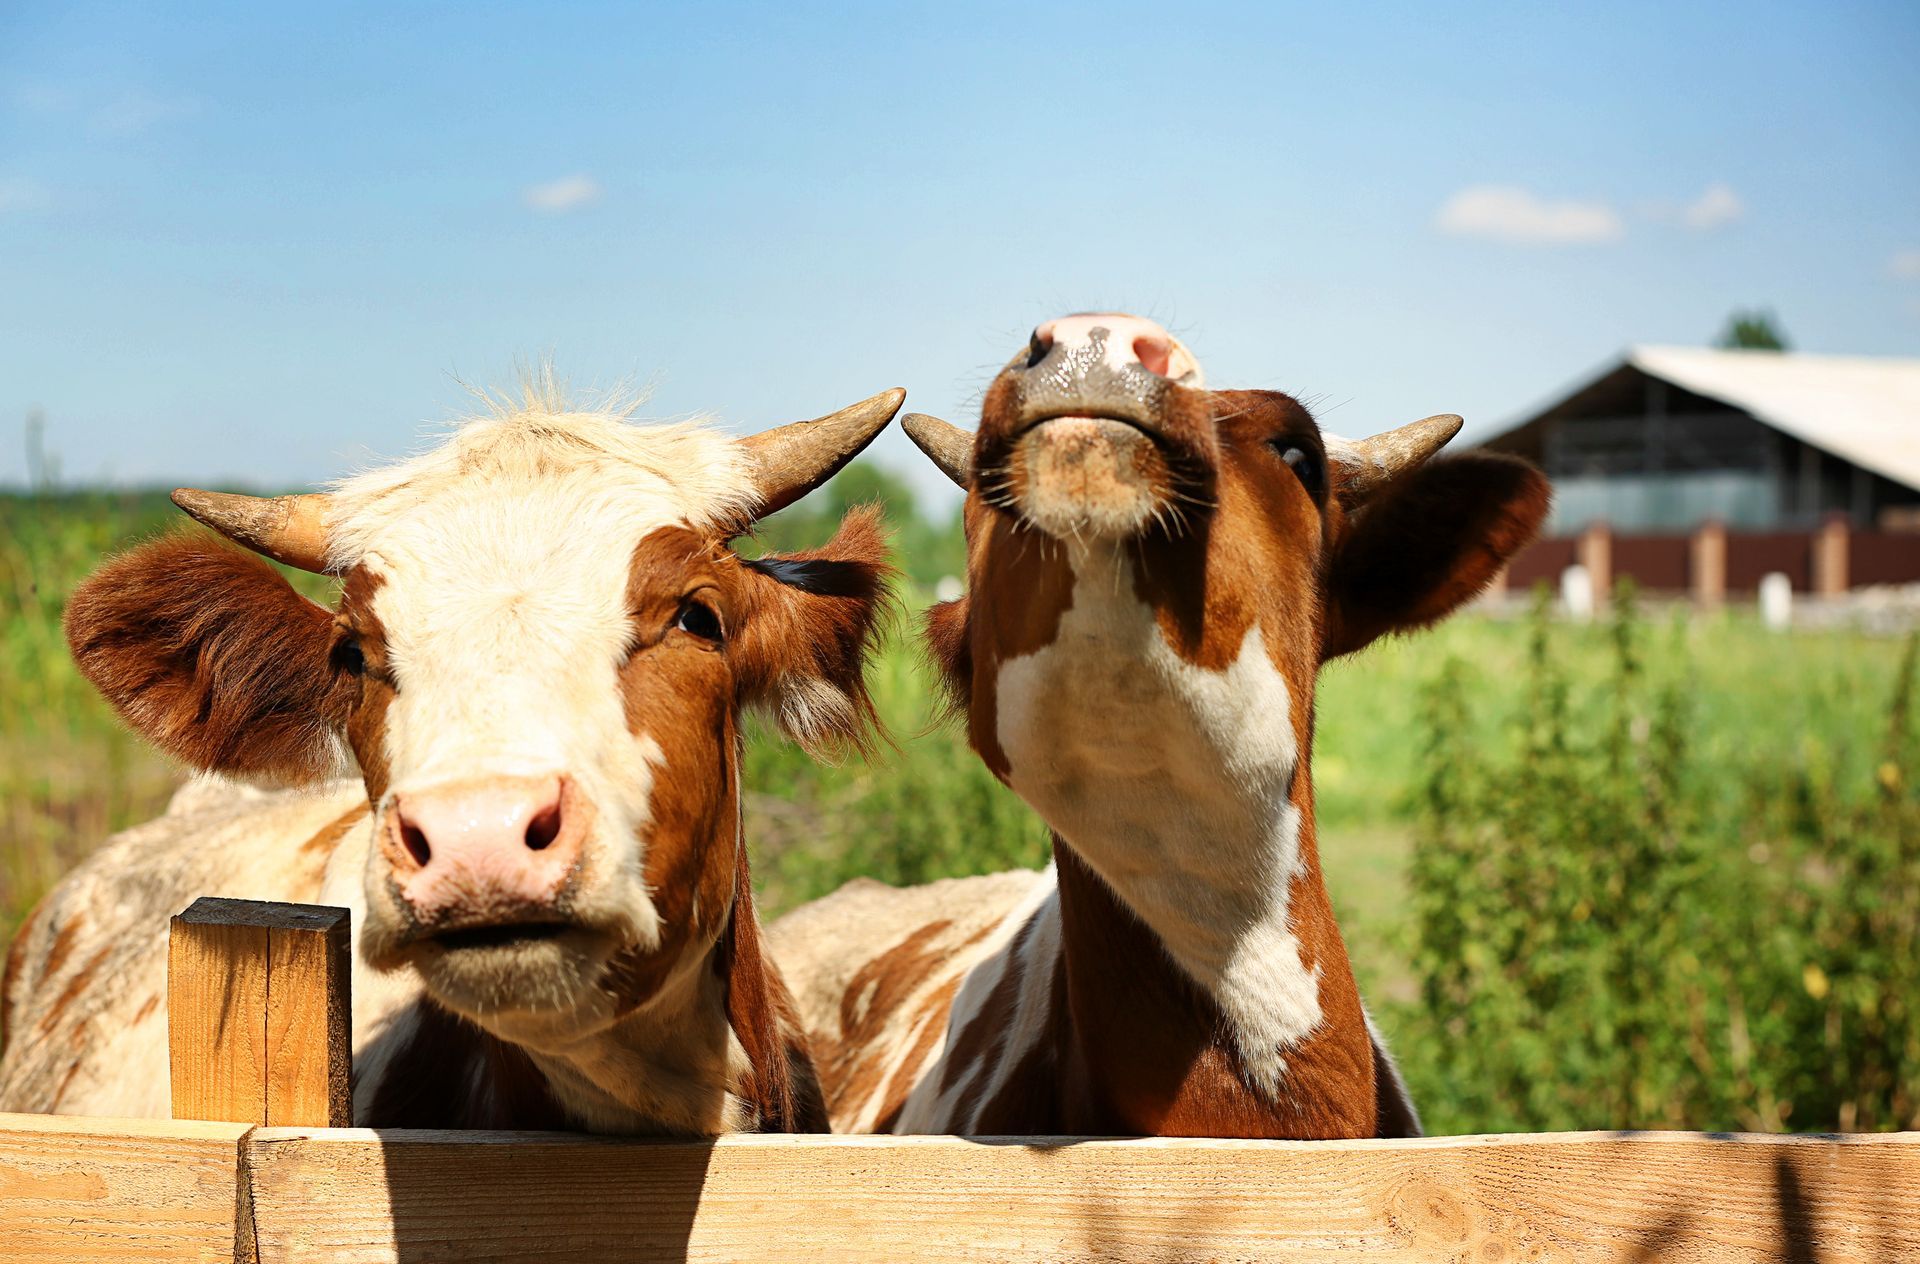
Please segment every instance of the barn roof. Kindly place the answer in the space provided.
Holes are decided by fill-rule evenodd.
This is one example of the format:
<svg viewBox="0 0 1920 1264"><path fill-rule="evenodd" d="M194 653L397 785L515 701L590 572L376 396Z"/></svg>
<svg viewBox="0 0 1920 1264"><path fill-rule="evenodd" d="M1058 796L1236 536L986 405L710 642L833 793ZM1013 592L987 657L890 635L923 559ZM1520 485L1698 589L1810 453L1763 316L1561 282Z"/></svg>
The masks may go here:
<svg viewBox="0 0 1920 1264"><path fill-rule="evenodd" d="M1487 443L1494 447L1620 376L1635 370L1746 412L1766 424L1840 458L1920 490L1920 359L1821 355L1803 353L1635 345L1597 377L1533 413Z"/></svg>

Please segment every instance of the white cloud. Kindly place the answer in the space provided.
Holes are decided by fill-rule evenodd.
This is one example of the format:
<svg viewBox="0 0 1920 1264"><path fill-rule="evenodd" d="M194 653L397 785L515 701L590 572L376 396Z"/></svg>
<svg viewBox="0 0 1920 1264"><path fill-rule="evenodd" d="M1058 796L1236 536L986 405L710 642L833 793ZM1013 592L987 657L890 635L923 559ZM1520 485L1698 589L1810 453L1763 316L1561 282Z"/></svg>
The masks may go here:
<svg viewBox="0 0 1920 1264"><path fill-rule="evenodd" d="M522 201L529 208L545 214L555 214L573 211L597 202L604 190L598 181L587 175L573 175L545 183L529 186L522 191Z"/></svg>
<svg viewBox="0 0 1920 1264"><path fill-rule="evenodd" d="M1710 231L1727 225L1743 217L1746 209L1743 202L1732 188L1723 182L1714 182L1707 187L1697 199L1683 207L1680 212L1681 221L1688 227L1698 231Z"/></svg>
<svg viewBox="0 0 1920 1264"><path fill-rule="evenodd" d="M1890 260L1889 269L1892 275L1900 280L1920 281L1920 249L1903 249L1896 252Z"/></svg>
<svg viewBox="0 0 1920 1264"><path fill-rule="evenodd" d="M1483 185L1464 188L1450 197L1437 212L1436 225L1442 233L1526 244L1611 242L1620 238L1625 230L1620 216L1611 206L1597 202L1543 200L1528 190L1514 186Z"/></svg>
<svg viewBox="0 0 1920 1264"><path fill-rule="evenodd" d="M32 211L46 208L51 202L50 192L44 185L32 179L0 177L0 214L19 211Z"/></svg>

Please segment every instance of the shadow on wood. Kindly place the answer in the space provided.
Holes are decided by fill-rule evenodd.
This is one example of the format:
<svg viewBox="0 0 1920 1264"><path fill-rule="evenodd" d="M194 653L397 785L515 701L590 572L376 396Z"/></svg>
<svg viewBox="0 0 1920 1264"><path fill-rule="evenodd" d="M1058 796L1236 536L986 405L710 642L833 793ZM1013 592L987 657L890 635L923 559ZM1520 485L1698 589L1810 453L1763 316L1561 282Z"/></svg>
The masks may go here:
<svg viewBox="0 0 1920 1264"><path fill-rule="evenodd" d="M1310 1143L1180 1139L976 1142L949 1138L739 1136L710 1143L646 1143L550 1134L257 1130L248 1149L262 1261L343 1262L442 1259L501 1260L545 1253L570 1260L867 1261L1320 1260L1331 1257L1386 1261L1497 1259L1874 1262L1920 1254L1920 1139L1910 1135L1837 1138L1598 1133Z"/></svg>
<svg viewBox="0 0 1920 1264"><path fill-rule="evenodd" d="M252 1194L273 1209L257 1219L261 1261L508 1261L537 1256L571 1260L685 1261L714 1148L713 1143L621 1141L569 1134L457 1132L353 1129L332 1131L273 1130L260 1132L251 1150ZM771 1186L762 1193L769 1208L778 1204L781 1191Z"/></svg>

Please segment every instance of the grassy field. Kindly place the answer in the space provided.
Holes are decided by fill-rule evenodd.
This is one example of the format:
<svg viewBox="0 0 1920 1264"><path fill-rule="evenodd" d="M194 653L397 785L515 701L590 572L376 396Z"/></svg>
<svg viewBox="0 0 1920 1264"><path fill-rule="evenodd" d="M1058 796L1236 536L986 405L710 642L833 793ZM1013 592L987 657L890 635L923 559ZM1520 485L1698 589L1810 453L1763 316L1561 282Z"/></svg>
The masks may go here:
<svg viewBox="0 0 1920 1264"><path fill-rule="evenodd" d="M0 498L0 942L46 887L110 832L158 814L180 777L178 769L123 731L69 662L59 631L59 611L73 584L109 552L170 525L177 516L159 494L90 494ZM936 724L930 683L907 620L877 664L874 694L899 748L869 764L819 766L785 744L756 731L746 765L748 824L764 908L777 913L863 873L899 883L1043 862L1045 834L1027 809L988 777L952 725ZM1418 758L1420 692L1449 654L1466 663L1475 706L1460 742L1476 750L1505 745L1525 656L1526 628L1517 622L1468 615L1424 636L1385 643L1327 670L1321 688L1315 765L1324 860L1363 981L1387 995L1405 994L1403 886ZM1737 614L1707 619L1656 616L1647 646L1648 675L1657 682L1673 663L1694 709L1695 760L1734 787L1754 768L1818 760L1841 768L1870 758L1899 644L1849 633L1777 636ZM1554 646L1575 683L1574 711L1599 705L1608 646L1604 628L1561 627ZM959 552L948 531L911 524L909 569L923 576L954 564ZM782 545L806 543L845 496L829 496L814 515L773 531ZM325 582L302 576L310 593L325 597Z"/></svg>

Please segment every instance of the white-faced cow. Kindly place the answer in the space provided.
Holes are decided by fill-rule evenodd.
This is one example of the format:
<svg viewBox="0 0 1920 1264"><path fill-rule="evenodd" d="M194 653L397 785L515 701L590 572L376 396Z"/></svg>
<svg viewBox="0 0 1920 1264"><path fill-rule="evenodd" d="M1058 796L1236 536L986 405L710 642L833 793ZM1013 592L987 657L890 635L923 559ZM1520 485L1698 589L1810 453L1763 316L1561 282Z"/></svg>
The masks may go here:
<svg viewBox="0 0 1920 1264"><path fill-rule="evenodd" d="M353 1118L370 1126L541 1127L705 1136L732 1129L825 1130L818 1086L783 983L762 953L750 895L739 805L739 707L762 706L805 744L861 743L872 719L862 671L888 578L878 518L856 511L819 551L746 562L727 545L759 515L794 501L843 465L890 420L904 394L893 390L830 416L738 440L697 424L641 426L612 413L569 413L550 389L537 388L416 459L349 479L328 494L271 500L181 491L174 499L200 521L258 553L344 581L336 611L308 602L261 560L200 531L159 540L108 563L77 590L66 613L78 665L133 728L195 767L319 791L204 794L114 841L58 886L18 935L0 994L10 1039L0 1069L0 1109L130 1115L167 1114L164 946L168 917L200 894L346 904L355 921Z"/></svg>
<svg viewBox="0 0 1920 1264"><path fill-rule="evenodd" d="M1072 316L1043 325L987 390L977 436L925 417L908 418L909 433L967 492L969 595L931 612L929 641L965 714L972 748L1054 831L1050 870L945 882L903 891L859 882L769 928L775 952L794 980L838 1129L1017 1134L1160 1134L1309 1138L1417 1134L1418 1118L1366 1017L1320 873L1309 762L1319 668L1385 634L1434 622L1480 590L1537 529L1549 501L1545 480L1527 465L1484 455L1427 463L1460 422L1439 416L1360 443L1326 436L1299 402L1275 391L1206 391L1189 352L1154 323L1113 314Z"/></svg>

